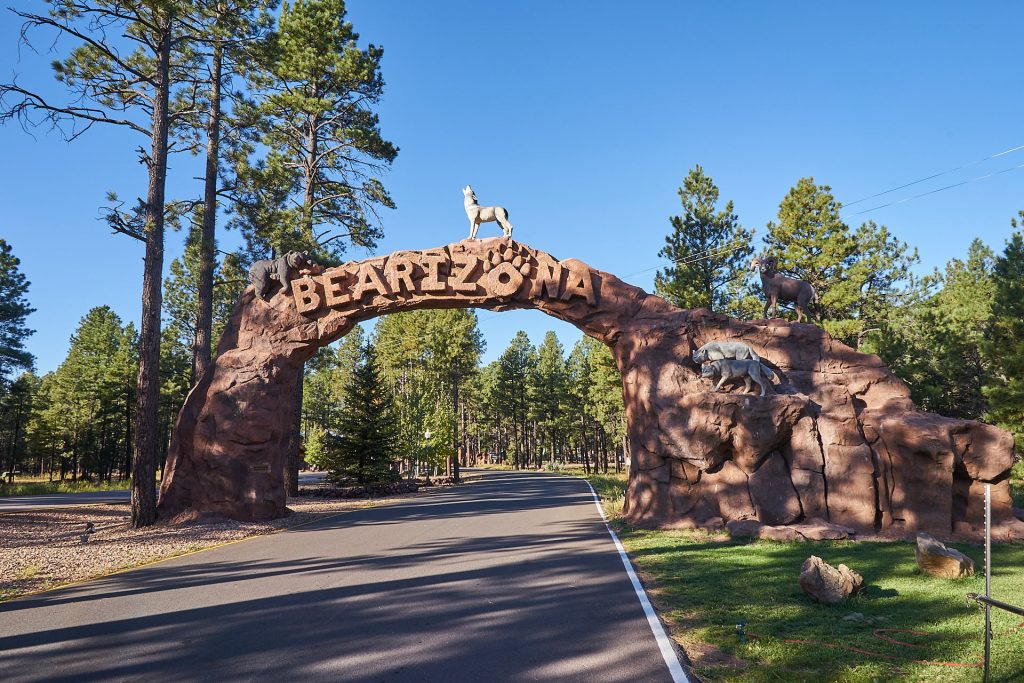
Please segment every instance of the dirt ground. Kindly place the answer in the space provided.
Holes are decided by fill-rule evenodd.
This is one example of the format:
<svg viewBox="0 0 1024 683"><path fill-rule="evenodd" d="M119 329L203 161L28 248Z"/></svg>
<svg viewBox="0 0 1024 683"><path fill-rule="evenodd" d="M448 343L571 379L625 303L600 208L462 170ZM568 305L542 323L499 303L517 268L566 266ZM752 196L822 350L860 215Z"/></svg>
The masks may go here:
<svg viewBox="0 0 1024 683"><path fill-rule="evenodd" d="M108 574L120 570L258 535L268 534L342 512L394 502L398 497L369 499L340 499L303 496L289 501L290 515L283 519L254 523L221 519L200 521L174 525L165 523L134 530L130 525L130 506L126 504L101 505L0 514L0 601ZM88 522L96 529L84 544L81 538Z"/></svg>

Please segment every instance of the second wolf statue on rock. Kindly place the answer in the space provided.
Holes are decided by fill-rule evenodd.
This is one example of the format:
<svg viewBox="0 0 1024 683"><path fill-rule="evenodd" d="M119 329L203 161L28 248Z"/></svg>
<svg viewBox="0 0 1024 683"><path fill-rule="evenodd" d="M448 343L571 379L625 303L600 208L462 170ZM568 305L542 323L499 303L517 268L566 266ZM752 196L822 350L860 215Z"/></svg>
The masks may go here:
<svg viewBox="0 0 1024 683"><path fill-rule="evenodd" d="M713 389L718 392L728 380L742 379L745 384L745 392L750 392L753 383L757 383L761 388L760 396L764 396L768 393L775 393L771 381L775 376L774 372L764 364L758 354L745 344L738 342L709 342L692 353L693 360L698 363L703 363L701 374L704 378L721 377Z"/></svg>

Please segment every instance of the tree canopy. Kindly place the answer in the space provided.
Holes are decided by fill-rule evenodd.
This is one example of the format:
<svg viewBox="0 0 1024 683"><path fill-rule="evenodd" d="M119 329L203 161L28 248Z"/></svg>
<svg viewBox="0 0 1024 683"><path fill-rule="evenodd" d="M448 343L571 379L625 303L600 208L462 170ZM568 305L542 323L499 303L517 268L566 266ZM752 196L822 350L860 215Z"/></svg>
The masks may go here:
<svg viewBox="0 0 1024 683"><path fill-rule="evenodd" d="M26 326L26 319L35 309L30 306L26 296L30 284L20 269L20 260L14 256L11 246L0 237L0 391L2 391L12 372L18 369L29 370L33 367L34 357L25 347L26 340L34 333Z"/></svg>
<svg viewBox="0 0 1024 683"><path fill-rule="evenodd" d="M992 276L993 291L990 322L984 328L983 350L988 362L984 394L988 401L987 418L1014 433L1019 448L1024 448L1024 233L1024 210L1012 222L1015 231L1007 241L1003 252L995 261Z"/></svg>
<svg viewBox="0 0 1024 683"><path fill-rule="evenodd" d="M830 187L816 184L811 177L799 179L780 204L777 222L769 222L764 240L766 252L778 258L780 272L810 283L815 289L819 300L817 314L827 332L857 347L866 333L880 324L892 308L911 298L919 285L910 270L919 260L917 252L895 238L886 227L869 220L853 232L840 216L841 205L834 197Z"/></svg>
<svg viewBox="0 0 1024 683"><path fill-rule="evenodd" d="M666 244L658 254L672 263L655 275L655 292L680 308L709 308L716 311L729 312L736 310L736 302L753 248L751 244L753 233L740 225L731 200L719 211L719 189L698 164L688 174L678 192L683 209L683 215L670 217L672 231L665 239Z"/></svg>

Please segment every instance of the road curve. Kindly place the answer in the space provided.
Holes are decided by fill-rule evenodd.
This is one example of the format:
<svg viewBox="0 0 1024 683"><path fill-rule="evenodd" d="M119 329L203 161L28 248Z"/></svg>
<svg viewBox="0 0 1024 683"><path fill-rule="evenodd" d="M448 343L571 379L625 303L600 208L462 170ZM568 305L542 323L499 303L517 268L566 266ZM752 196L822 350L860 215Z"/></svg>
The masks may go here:
<svg viewBox="0 0 1024 683"><path fill-rule="evenodd" d="M384 506L336 516L316 523L0 605L0 681L289 681L586 681L673 681L622 563L584 480L550 475L488 472L472 483ZM83 546L82 552L103 552L101 542Z"/></svg>

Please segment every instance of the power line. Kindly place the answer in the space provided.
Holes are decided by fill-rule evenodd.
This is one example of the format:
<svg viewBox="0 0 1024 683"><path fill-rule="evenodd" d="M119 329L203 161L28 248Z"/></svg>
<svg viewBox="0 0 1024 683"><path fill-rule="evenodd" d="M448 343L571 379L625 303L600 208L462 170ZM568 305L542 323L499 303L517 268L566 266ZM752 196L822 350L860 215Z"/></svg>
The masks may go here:
<svg viewBox="0 0 1024 683"><path fill-rule="evenodd" d="M853 205L892 193L940 177L1016 152L1024 150L1024 145L1019 145L950 169L921 178L844 204L843 209ZM880 209L904 203L933 194L994 177L1012 171L1024 168L1024 163L1015 166L996 171L890 202L859 211L851 215L856 216ZM745 243L735 242L735 246L715 247L696 252L679 261L669 264L661 264L625 275L619 278L624 281L629 278L667 267L678 267L735 251L743 247ZM490 315L480 316L478 322L497 317L497 312Z"/></svg>
<svg viewBox="0 0 1024 683"><path fill-rule="evenodd" d="M971 167L989 160L997 158L1017 151L1024 150L1024 145L1020 145L956 167L951 169L930 175L926 177L903 184L896 187L855 200L844 204L844 208L903 189L961 170ZM955 184L948 187L955 187Z"/></svg>
<svg viewBox="0 0 1024 683"><path fill-rule="evenodd" d="M1024 163L1011 167L972 178L915 195L910 196L896 201L890 202L857 212L851 215L856 216L883 208L904 203L926 196L986 179L1012 171L1024 168Z"/></svg>

